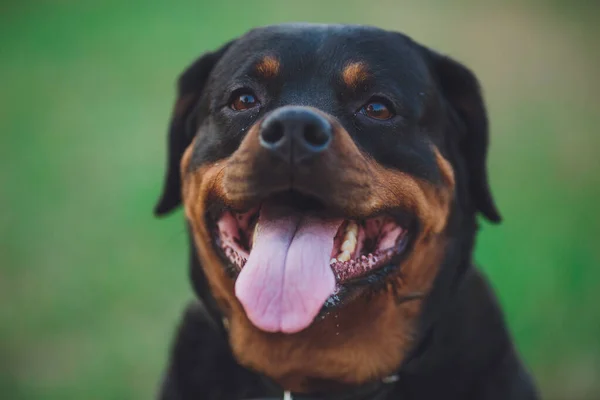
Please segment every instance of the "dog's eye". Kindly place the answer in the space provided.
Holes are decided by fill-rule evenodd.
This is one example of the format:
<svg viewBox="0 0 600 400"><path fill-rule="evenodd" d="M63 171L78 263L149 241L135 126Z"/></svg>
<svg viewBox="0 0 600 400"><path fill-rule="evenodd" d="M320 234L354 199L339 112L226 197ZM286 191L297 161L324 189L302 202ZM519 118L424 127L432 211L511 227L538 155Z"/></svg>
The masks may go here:
<svg viewBox="0 0 600 400"><path fill-rule="evenodd" d="M259 105L257 98L252 93L248 92L239 92L234 94L230 103L231 108L236 111L241 111L249 109L255 107Z"/></svg>
<svg viewBox="0 0 600 400"><path fill-rule="evenodd" d="M374 101L369 103L361 108L360 112L369 117L374 119L381 120L385 120L389 119L393 117L393 113L392 112L387 105L383 103L378 101Z"/></svg>

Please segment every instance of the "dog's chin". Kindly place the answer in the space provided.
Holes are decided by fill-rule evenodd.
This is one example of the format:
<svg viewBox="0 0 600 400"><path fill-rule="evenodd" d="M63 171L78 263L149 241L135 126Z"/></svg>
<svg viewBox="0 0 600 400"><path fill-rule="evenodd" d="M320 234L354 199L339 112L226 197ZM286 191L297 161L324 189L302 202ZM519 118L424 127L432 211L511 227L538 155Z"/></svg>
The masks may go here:
<svg viewBox="0 0 600 400"><path fill-rule="evenodd" d="M327 206L316 198L292 191L286 191L263 198L250 200L243 207L229 208L225 201L213 199L207 208L207 223L213 248L220 257L227 273L235 281L236 294L253 324L263 331L292 334L305 329L311 324L325 318L333 311L359 298L388 288L390 282L397 286L402 269L402 261L409 255L418 226L415 217L399 209L378 210L366 215L354 215L333 206Z"/></svg>

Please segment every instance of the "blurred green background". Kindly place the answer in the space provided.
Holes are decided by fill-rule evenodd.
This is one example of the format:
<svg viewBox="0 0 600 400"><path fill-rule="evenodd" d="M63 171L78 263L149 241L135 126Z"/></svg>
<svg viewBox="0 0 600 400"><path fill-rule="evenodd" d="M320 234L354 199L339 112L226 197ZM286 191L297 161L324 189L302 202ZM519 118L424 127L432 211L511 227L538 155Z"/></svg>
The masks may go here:
<svg viewBox="0 0 600 400"><path fill-rule="evenodd" d="M186 238L181 212L164 220L154 220L151 211L162 183L167 123L174 98L174 79L194 58L254 26L286 21L347 22L370 24L401 31L466 63L477 73L485 89L492 123L491 180L505 222L499 226L483 225L476 257L496 287L518 346L539 383L546 399L600 399L600 220L597 215L600 191L599 79L600 63L597 40L600 33L597 2L519 1L508 2L423 0L419 2L383 1L272 1L234 2L22 1L2 1L0 7L0 399L152 399L167 358L170 339L184 305L192 295L187 278Z"/></svg>

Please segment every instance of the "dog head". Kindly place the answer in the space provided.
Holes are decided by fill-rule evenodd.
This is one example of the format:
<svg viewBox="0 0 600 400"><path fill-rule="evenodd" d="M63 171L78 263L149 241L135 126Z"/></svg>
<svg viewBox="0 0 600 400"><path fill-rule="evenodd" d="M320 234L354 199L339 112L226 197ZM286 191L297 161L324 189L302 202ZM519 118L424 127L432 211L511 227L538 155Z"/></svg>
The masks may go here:
<svg viewBox="0 0 600 400"><path fill-rule="evenodd" d="M472 241L477 211L495 223L500 219L488 187L486 168L488 129L485 109L476 78L466 67L418 44L402 34L361 26L292 24L257 29L215 51L202 56L182 74L170 129L168 163L164 191L155 211L160 216L183 204L198 261L193 275L207 280L210 294L227 324L230 344L238 361L294 390L307 390L319 382L358 384L396 371L413 345L419 321L448 251L466 231Z"/></svg>

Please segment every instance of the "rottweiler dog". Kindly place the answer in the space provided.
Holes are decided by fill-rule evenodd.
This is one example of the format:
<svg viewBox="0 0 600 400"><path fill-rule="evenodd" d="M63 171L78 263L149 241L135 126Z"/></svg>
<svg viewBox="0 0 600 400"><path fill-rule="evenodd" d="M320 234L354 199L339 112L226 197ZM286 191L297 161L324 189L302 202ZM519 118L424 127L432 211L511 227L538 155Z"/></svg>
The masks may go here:
<svg viewBox="0 0 600 400"><path fill-rule="evenodd" d="M168 137L168 161L163 193L154 212L163 216L183 204L190 238L190 277L198 299L185 310L159 396L164 400L285 398L320 399L534 399L538 397L531 377L519 359L498 304L484 277L472 264L478 214L497 224L501 219L490 192L486 168L488 121L478 81L468 67L421 45L402 34L372 27L343 25L284 24L255 29L215 51L204 54L182 73Z"/></svg>

